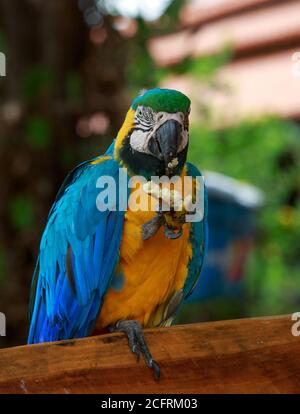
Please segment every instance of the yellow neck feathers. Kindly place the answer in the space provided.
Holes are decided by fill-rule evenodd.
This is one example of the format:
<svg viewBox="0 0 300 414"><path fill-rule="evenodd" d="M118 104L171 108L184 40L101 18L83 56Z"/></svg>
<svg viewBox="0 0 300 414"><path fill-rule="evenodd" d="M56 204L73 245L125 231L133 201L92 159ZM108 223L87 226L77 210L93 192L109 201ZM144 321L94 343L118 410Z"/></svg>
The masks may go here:
<svg viewBox="0 0 300 414"><path fill-rule="evenodd" d="M114 151L114 155L115 159L119 160L119 152L125 137L127 136L134 125L134 121L135 111L131 108L130 108L127 113L125 120L120 130L119 131L116 139Z"/></svg>

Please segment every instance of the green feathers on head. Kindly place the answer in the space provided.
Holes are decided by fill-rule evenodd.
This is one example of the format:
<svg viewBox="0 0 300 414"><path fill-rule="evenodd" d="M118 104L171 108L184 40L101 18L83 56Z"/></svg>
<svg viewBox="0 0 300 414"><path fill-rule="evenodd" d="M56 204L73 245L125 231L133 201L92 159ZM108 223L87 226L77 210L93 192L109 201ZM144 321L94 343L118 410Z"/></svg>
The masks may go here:
<svg viewBox="0 0 300 414"><path fill-rule="evenodd" d="M144 106L152 108L156 112L166 112L173 113L180 112L187 113L190 107L190 102L189 98L180 92L175 90L155 88L147 91L143 94L139 96L133 101L132 106L134 110L139 106Z"/></svg>

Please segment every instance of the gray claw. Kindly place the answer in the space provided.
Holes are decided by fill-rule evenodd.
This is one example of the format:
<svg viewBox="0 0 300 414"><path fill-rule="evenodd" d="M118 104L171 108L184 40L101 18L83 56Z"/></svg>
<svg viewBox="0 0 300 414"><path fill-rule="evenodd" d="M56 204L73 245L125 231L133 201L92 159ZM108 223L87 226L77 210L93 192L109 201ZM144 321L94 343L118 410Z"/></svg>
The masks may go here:
<svg viewBox="0 0 300 414"><path fill-rule="evenodd" d="M135 343L131 349L132 352L136 357L138 363L140 359L140 350L138 345L136 344Z"/></svg>
<svg viewBox="0 0 300 414"><path fill-rule="evenodd" d="M157 379L157 382L160 378L160 367L158 363L154 360L152 360L152 367L154 371L154 376L156 381Z"/></svg>
<svg viewBox="0 0 300 414"><path fill-rule="evenodd" d="M177 232L175 232L170 228L167 226L165 226L165 236L169 239L176 239L182 236L183 232L183 230L181 229Z"/></svg>
<svg viewBox="0 0 300 414"><path fill-rule="evenodd" d="M139 322L132 320L125 320L123 321L118 321L115 326L111 328L111 330L124 332L127 336L130 350L136 355L138 362L140 357L140 353L142 353L144 357L146 363L149 368L153 369L154 373L155 380L159 380L160 376L160 368L157 362L153 359L146 342L143 333L141 324Z"/></svg>
<svg viewBox="0 0 300 414"><path fill-rule="evenodd" d="M157 380L158 381L160 377L160 369L159 365L155 360L151 358L150 360L146 360L148 367L153 369L154 373L155 380Z"/></svg>
<svg viewBox="0 0 300 414"><path fill-rule="evenodd" d="M159 229L164 223L165 221L164 217L161 213L157 213L154 218L149 221L142 226L142 239L145 240L149 239L150 238L156 234Z"/></svg>

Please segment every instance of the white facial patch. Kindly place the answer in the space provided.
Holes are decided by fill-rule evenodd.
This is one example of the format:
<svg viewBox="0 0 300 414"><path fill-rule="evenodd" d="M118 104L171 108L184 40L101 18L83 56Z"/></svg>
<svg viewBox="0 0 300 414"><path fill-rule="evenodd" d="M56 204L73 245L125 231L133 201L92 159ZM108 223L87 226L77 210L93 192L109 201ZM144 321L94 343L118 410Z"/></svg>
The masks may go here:
<svg viewBox="0 0 300 414"><path fill-rule="evenodd" d="M137 151L141 152L145 152L144 153L148 151L147 147L149 139L148 138L149 132L140 130L134 130L130 137L130 143L131 147Z"/></svg>

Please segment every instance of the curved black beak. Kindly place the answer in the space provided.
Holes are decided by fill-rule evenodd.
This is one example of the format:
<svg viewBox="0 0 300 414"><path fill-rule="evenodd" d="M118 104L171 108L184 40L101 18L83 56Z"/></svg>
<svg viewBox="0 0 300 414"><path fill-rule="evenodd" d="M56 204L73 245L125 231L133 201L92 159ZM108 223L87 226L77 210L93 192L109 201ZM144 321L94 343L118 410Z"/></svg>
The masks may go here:
<svg viewBox="0 0 300 414"><path fill-rule="evenodd" d="M181 140L182 128L181 124L175 120L168 120L159 127L154 136L150 139L148 147L151 153L162 161L164 161L166 168L169 168L169 164L172 163L172 160L177 157L178 149L180 145Z"/></svg>

